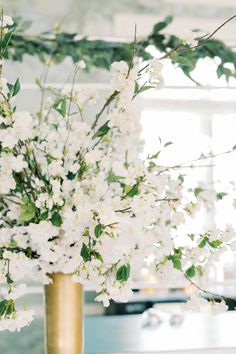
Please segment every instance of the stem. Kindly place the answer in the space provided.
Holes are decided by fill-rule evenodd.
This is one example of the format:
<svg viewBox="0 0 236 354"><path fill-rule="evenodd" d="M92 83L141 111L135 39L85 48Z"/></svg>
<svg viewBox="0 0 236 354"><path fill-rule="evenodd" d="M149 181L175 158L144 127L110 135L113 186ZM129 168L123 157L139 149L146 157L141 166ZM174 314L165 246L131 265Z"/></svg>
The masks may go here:
<svg viewBox="0 0 236 354"><path fill-rule="evenodd" d="M40 85L42 94L41 96L40 109L39 116L41 121L42 116L44 103L45 99L46 87L45 88L46 84L46 83L49 71L50 64L50 60L48 64L46 64L46 69L44 75L43 74L42 84Z"/></svg>
<svg viewBox="0 0 236 354"><path fill-rule="evenodd" d="M227 24L232 21L232 20L236 18L236 15L234 15L228 19L209 35L204 39L204 42L209 40L211 38L222 28ZM201 37L200 39L204 37L206 36Z"/></svg>
<svg viewBox="0 0 236 354"><path fill-rule="evenodd" d="M217 294L207 290L203 289L198 285L196 283L192 281L192 279L188 277L186 273L184 273L185 278L197 289L201 291L207 295L211 295L218 298L224 299L231 300L235 301L235 298L233 298Z"/></svg>
<svg viewBox="0 0 236 354"><path fill-rule="evenodd" d="M131 57L128 70L127 74L126 79L128 79L132 66L134 58L136 53L137 37L137 24L135 23L134 41L133 43Z"/></svg>
<svg viewBox="0 0 236 354"><path fill-rule="evenodd" d="M161 171L160 171L156 174L159 175L164 172L168 171L172 169L184 168L189 167L191 168L196 167L203 167L205 166L186 166L184 165L192 162L192 163L203 160L210 159L227 154L235 152L234 148L233 150L229 150L218 154L213 154L206 156L200 156L199 158L189 161L176 165L168 167L167 167ZM206 165L205 167L211 167L211 165Z"/></svg>
<svg viewBox="0 0 236 354"><path fill-rule="evenodd" d="M21 205L21 203L14 200L2 194L0 194L0 200L4 200L14 203L18 205Z"/></svg>
<svg viewBox="0 0 236 354"><path fill-rule="evenodd" d="M73 93L76 79L76 76L78 72L78 63L76 63L73 78L72 85L70 93L69 102L69 104L67 114L67 135L65 143L63 148L63 152L65 153L65 149L69 138L71 125L70 116L71 109L73 97Z"/></svg>
<svg viewBox="0 0 236 354"><path fill-rule="evenodd" d="M101 110L96 116L96 118L93 124L92 125L91 130L94 130L97 125L99 119L105 110L112 102L118 95L121 92L116 90L116 91L113 92L109 97L105 103Z"/></svg>

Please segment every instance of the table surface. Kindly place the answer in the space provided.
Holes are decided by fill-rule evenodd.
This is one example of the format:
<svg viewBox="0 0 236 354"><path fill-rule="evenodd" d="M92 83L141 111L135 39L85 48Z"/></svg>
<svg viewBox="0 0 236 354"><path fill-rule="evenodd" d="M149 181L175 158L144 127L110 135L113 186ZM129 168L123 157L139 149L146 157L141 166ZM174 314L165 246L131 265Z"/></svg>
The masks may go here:
<svg viewBox="0 0 236 354"><path fill-rule="evenodd" d="M200 314L187 315L182 325L173 327L169 325L168 321L164 321L158 328L142 328L142 318L140 315L118 316L93 316L85 318L85 354L106 354L125 353L129 354L150 353L162 354L168 352L181 354L184 353L188 354L193 352L195 354L201 353L204 354L224 354L228 353L236 354L236 337L235 333L236 323L236 312L229 312L216 316L212 316ZM37 319L30 327L24 328L21 332L12 334L7 332L0 332L0 354L43 354L43 319ZM206 349L199 352L200 349Z"/></svg>

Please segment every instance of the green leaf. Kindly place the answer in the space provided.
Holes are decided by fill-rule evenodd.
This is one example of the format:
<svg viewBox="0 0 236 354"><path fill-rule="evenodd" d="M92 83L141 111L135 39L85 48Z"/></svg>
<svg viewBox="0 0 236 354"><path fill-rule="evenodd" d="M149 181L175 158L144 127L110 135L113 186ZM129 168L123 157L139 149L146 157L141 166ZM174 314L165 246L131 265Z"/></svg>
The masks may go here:
<svg viewBox="0 0 236 354"><path fill-rule="evenodd" d="M194 241L195 235L193 234L187 234L188 237L193 241Z"/></svg>
<svg viewBox="0 0 236 354"><path fill-rule="evenodd" d="M166 147L173 144L174 143L170 141L166 143L165 142L164 147Z"/></svg>
<svg viewBox="0 0 236 354"><path fill-rule="evenodd" d="M6 275L7 284L8 283L9 284L13 284L14 282L11 277L9 273Z"/></svg>
<svg viewBox="0 0 236 354"><path fill-rule="evenodd" d="M138 184L136 184L132 186L126 185L125 186L125 190L126 196L132 197L136 195L138 195L139 191Z"/></svg>
<svg viewBox="0 0 236 354"><path fill-rule="evenodd" d="M154 159L158 158L161 152L162 151L158 151L158 152L148 157L148 159Z"/></svg>
<svg viewBox="0 0 236 354"><path fill-rule="evenodd" d="M20 89L20 84L19 79L17 79L14 85L13 90L13 96L12 94L13 97L17 95L19 93Z"/></svg>
<svg viewBox="0 0 236 354"><path fill-rule="evenodd" d="M198 246L200 248L206 247L204 246L206 245L208 241L208 237L205 236L201 241Z"/></svg>
<svg viewBox="0 0 236 354"><path fill-rule="evenodd" d="M179 64L184 67L188 67L188 68L192 69L194 68L194 64L191 61L191 60L185 57L181 56L175 56L171 59L175 62Z"/></svg>
<svg viewBox="0 0 236 354"><path fill-rule="evenodd" d="M195 267L193 264L191 267L186 270L186 275L190 278L194 277L196 273Z"/></svg>
<svg viewBox="0 0 236 354"><path fill-rule="evenodd" d="M36 210L34 204L32 204L27 198L27 204L22 204L20 210L19 220L23 222L27 222L32 220L35 216Z"/></svg>
<svg viewBox="0 0 236 354"><path fill-rule="evenodd" d="M134 92L136 95L139 91L139 83L138 85L137 81L135 81L135 88Z"/></svg>
<svg viewBox="0 0 236 354"><path fill-rule="evenodd" d="M231 70L225 67L222 64L218 66L217 71L217 77L220 78L223 76L225 76L226 81L228 82L229 78L233 76L233 74Z"/></svg>
<svg viewBox="0 0 236 354"><path fill-rule="evenodd" d="M108 121L103 125L101 126L95 134L94 137L102 137L108 133L110 129L110 127L108 125L109 122Z"/></svg>
<svg viewBox="0 0 236 354"><path fill-rule="evenodd" d="M104 226L100 224L96 225L96 226L94 230L95 237L98 238L103 234Z"/></svg>
<svg viewBox="0 0 236 354"><path fill-rule="evenodd" d="M204 189L203 189L199 187L198 187L194 189L194 193L196 197L202 192L204 192Z"/></svg>
<svg viewBox="0 0 236 354"><path fill-rule="evenodd" d="M130 275L130 264L126 263L128 264L123 265L119 267L116 273L116 280L119 281L127 281Z"/></svg>
<svg viewBox="0 0 236 354"><path fill-rule="evenodd" d="M7 83L7 85L9 92L9 96L12 97L14 85L13 84Z"/></svg>
<svg viewBox="0 0 236 354"><path fill-rule="evenodd" d="M4 300L0 301L0 316L1 318L4 314L6 310L7 305L9 300Z"/></svg>
<svg viewBox="0 0 236 354"><path fill-rule="evenodd" d="M62 224L62 219L59 213L57 212L53 213L53 214L51 218L51 221L54 226L60 227Z"/></svg>
<svg viewBox="0 0 236 354"><path fill-rule="evenodd" d="M180 175L179 174L178 179L180 182L180 184L183 184L184 182L184 176L182 175Z"/></svg>
<svg viewBox="0 0 236 354"><path fill-rule="evenodd" d="M116 176L112 170L110 170L108 174L108 177L107 178L108 184L116 182L118 182L123 179L125 178L121 176Z"/></svg>
<svg viewBox="0 0 236 354"><path fill-rule="evenodd" d="M20 83L18 78L15 83L16 84L13 84L7 83L7 85L9 92L9 96L12 97L16 96L19 93L20 89Z"/></svg>
<svg viewBox="0 0 236 354"><path fill-rule="evenodd" d="M229 195L228 194L224 192L221 192L216 194L216 199L218 200L222 200L225 196Z"/></svg>
<svg viewBox="0 0 236 354"><path fill-rule="evenodd" d="M177 270L181 270L182 269L182 265L180 259L180 257L176 255L172 255L171 257L170 255L170 258L173 264L174 268L179 269Z"/></svg>
<svg viewBox="0 0 236 354"><path fill-rule="evenodd" d="M60 98L56 99L53 105L53 108L58 112L64 117L66 116L66 98L64 97L65 98Z"/></svg>
<svg viewBox="0 0 236 354"><path fill-rule="evenodd" d="M218 240L210 241L208 239L208 244L213 248L217 248L221 246L222 245L222 241Z"/></svg>
<svg viewBox="0 0 236 354"><path fill-rule="evenodd" d="M171 16L169 16L165 18L165 20L160 22L155 25L153 31L154 33L158 33L159 32L165 28L173 21L173 17Z"/></svg>
<svg viewBox="0 0 236 354"><path fill-rule="evenodd" d="M90 253L90 256L94 257L94 258L99 260L102 261L103 261L103 259L101 255L99 254L100 253L94 250L93 249Z"/></svg>
<svg viewBox="0 0 236 354"><path fill-rule="evenodd" d="M11 40L12 36L15 31L15 28L12 28L14 29L8 31L4 36L1 44L1 51L4 53L6 51L9 44Z"/></svg>
<svg viewBox="0 0 236 354"><path fill-rule="evenodd" d="M80 254L84 261L85 262L91 261L90 260L90 251L88 247L85 243L83 243Z"/></svg>
<svg viewBox="0 0 236 354"><path fill-rule="evenodd" d="M48 217L48 211L44 211L46 212L41 213L39 217L41 221L42 220L46 220Z"/></svg>
<svg viewBox="0 0 236 354"><path fill-rule="evenodd" d="M140 88L138 92L139 93L141 93L151 89L155 88L155 86L149 85L145 85L141 87Z"/></svg>

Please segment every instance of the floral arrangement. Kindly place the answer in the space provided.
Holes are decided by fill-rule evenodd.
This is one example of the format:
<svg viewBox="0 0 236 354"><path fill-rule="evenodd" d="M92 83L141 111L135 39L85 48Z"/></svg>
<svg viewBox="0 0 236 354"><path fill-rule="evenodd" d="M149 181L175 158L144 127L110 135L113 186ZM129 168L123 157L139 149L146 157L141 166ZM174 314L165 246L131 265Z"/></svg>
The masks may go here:
<svg viewBox="0 0 236 354"><path fill-rule="evenodd" d="M86 64L82 61L76 63L73 82L61 90L47 87L50 95L38 114L33 117L30 113L18 111L14 104L14 98L20 90L19 79L13 84L2 78L0 84L0 266L0 282L5 286L0 304L0 330L18 330L32 321L34 313L30 310L18 310L14 300L26 293L26 285L21 283L26 277L47 285L51 280L49 274L59 272L73 274L73 280L83 284L92 283L98 294L96 299L109 306L109 299L126 301L131 294L135 274L147 263L157 276L158 282L173 284L180 279L193 284L206 274L212 262L231 245L235 249L235 233L230 226L223 230L208 230L203 234L189 235L189 242L187 246L178 235L178 228L185 223L189 216L193 217L206 200L206 192L201 186L185 189L183 176L171 173L171 168L157 165L160 151L144 160L140 158L143 143L140 137L140 113L136 98L142 92L162 85L162 61L169 56L144 63L135 63L135 44L130 65L123 61L112 63L111 93L91 122L85 121L84 114L88 106L97 106L97 93L76 87L77 72L85 69ZM2 15L1 24L1 47L0 54L2 59L11 38L13 22L10 17ZM227 308L224 302L220 304L197 297L197 303L194 295L188 305L189 309L194 303L217 312ZM181 45L185 48L194 48L198 43L195 35L190 32ZM167 148L171 143L167 142L162 148ZM41 85L44 95L46 88Z"/></svg>

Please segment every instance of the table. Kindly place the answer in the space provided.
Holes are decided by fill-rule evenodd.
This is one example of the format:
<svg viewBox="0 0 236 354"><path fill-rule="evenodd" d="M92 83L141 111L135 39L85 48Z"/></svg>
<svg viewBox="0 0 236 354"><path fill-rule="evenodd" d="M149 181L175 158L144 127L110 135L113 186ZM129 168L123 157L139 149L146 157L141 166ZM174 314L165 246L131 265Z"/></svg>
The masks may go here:
<svg viewBox="0 0 236 354"><path fill-rule="evenodd" d="M86 354L125 353L133 354L140 353L164 353L168 352L185 353L189 353L189 350L208 349L209 353L226 354L228 349L229 354L236 354L236 337L235 333L236 323L236 312L228 312L217 316L213 316L198 314L187 315L182 325L177 327L170 326L168 321L164 322L157 328L142 328L142 319L140 315L118 316L112 316L104 318L98 317L87 318L86 323L87 330L86 337ZM218 349L218 351L209 351L211 349Z"/></svg>
<svg viewBox="0 0 236 354"><path fill-rule="evenodd" d="M164 354L236 354L236 337L235 333L236 323L236 312L226 312L228 313L212 317L201 314L187 315L182 325L178 327L172 327L165 321L161 326L155 329L142 328L142 322L141 315L117 316L90 316L85 319L85 354L139 354L143 353ZM43 354L43 318L34 321L30 327L25 328L19 333L12 334L7 332L0 332L0 354Z"/></svg>

